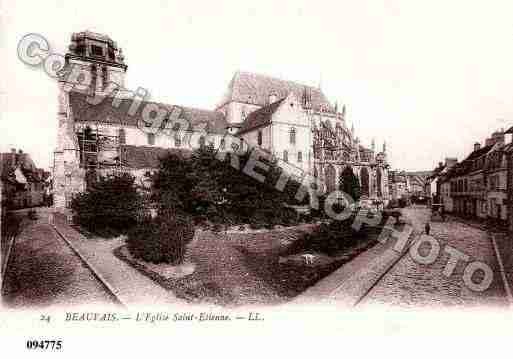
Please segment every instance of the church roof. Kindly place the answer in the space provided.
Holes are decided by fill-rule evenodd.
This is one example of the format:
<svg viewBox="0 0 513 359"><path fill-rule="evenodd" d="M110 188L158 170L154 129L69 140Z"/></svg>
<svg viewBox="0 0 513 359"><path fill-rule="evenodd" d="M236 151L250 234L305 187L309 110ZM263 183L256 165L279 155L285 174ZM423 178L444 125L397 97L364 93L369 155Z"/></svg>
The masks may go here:
<svg viewBox="0 0 513 359"><path fill-rule="evenodd" d="M232 101L251 104L261 106L268 104L269 95L274 92L278 98L282 98L287 97L289 93L293 92L297 99L302 99L306 91L311 103L313 109L317 111L335 112L333 108L322 91L318 88L301 84L296 82L279 79L259 74L247 72L236 72L229 85L227 93L219 107L227 103Z"/></svg>
<svg viewBox="0 0 513 359"><path fill-rule="evenodd" d="M87 95L82 93L74 92L70 92L70 105L72 109L75 121L80 122L96 122L127 126L135 126L142 124L142 112L147 104L155 104L167 110L169 115L175 109L181 110L179 118L185 119L193 129L206 124L205 130L210 133L225 133L227 127L227 123L223 114L219 112L178 106L146 101L142 101L133 117L128 114L129 109L132 104L132 99L126 99L120 100L120 106L112 106L118 100L111 96L107 96L98 104L91 104L87 102Z"/></svg>
<svg viewBox="0 0 513 359"><path fill-rule="evenodd" d="M121 156L121 164L124 166L135 169L158 168L160 163L160 159L170 154L175 154L185 159L191 155L191 151L184 149L167 149L158 147L146 146L122 145L120 150Z"/></svg>
<svg viewBox="0 0 513 359"><path fill-rule="evenodd" d="M263 107L249 114L246 119L243 123L241 128L238 133L239 134L247 132L255 128L261 127L270 123L272 116L276 111L285 99L283 98L273 103Z"/></svg>

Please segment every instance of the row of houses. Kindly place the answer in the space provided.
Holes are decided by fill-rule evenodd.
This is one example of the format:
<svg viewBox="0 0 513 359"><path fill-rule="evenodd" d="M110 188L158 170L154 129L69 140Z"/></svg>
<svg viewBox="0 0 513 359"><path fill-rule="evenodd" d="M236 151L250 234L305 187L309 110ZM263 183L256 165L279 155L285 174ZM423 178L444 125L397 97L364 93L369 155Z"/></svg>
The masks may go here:
<svg viewBox="0 0 513 359"><path fill-rule="evenodd" d="M389 183L389 191L391 199L410 198L416 197L416 198L421 200L426 197L425 184L427 179L432 173L432 171L418 171L412 172L396 170L389 171L388 185Z"/></svg>
<svg viewBox="0 0 513 359"><path fill-rule="evenodd" d="M447 158L445 162L439 164L427 181L426 188L430 195L433 204L442 204L444 211L467 217L492 221L500 225L508 225L513 231L513 211L512 207L513 199L513 126L506 131L502 129L493 133L483 144L476 142L472 152L463 160L459 162L454 158Z"/></svg>
<svg viewBox="0 0 513 359"><path fill-rule="evenodd" d="M0 180L2 183L1 189L2 193L2 207L9 209L18 209L39 206L49 204L51 179L49 172L37 167L29 154L25 153L21 150L11 149L11 151L6 153L0 153Z"/></svg>

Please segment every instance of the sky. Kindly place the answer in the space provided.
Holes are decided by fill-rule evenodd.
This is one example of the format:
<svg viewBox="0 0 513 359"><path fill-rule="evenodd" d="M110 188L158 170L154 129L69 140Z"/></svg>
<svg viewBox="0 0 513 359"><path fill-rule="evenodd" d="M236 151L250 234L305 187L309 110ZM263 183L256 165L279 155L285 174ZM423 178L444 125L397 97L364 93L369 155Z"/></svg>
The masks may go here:
<svg viewBox="0 0 513 359"><path fill-rule="evenodd" d="M153 101L214 110L236 70L255 72L320 87L331 101L346 105L348 125L353 124L363 144L369 146L374 137L379 150L385 140L390 163L393 168L409 170L429 170L446 157L464 158L472 149L476 141L482 142L496 129L513 127L513 1L417 1L413 0L363 1L181 1L51 1L37 2L2 0L0 18L0 65L2 72L0 79L0 151L18 147L31 154L38 166L47 168L51 165L57 130L57 84L40 68L28 67L17 58L17 44L26 33L38 33L48 39L53 52L65 54L72 33L87 30L108 34L123 50L128 68L125 86L134 89L140 86L150 91Z"/></svg>

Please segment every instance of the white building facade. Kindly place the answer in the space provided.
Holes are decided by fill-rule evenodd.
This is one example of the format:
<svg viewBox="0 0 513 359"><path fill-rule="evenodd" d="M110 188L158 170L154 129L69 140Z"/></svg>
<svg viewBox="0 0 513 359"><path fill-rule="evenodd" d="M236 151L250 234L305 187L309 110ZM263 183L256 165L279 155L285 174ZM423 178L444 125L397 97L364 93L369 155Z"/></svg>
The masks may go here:
<svg viewBox="0 0 513 359"><path fill-rule="evenodd" d="M113 83L122 88L127 67L121 49L108 36L87 31L73 34L69 52L66 56L67 70L79 66L90 78L89 86L77 89L72 71L65 72L59 83L58 144L54 157L54 204L57 210L66 211L73 195L85 189L85 175L88 168L94 168L100 171L118 170L129 171L138 176L146 174L158 166L158 157L169 150L185 152L197 148L203 143L211 143L218 149L225 134L237 136L251 146L259 146L297 170L321 179L326 185L328 192L339 188L341 172L349 166L360 182L363 199L389 201L386 146L378 153L373 142L370 149L361 146L353 128L347 129L345 105L339 112L337 105L332 105L319 88L247 72L237 72L232 79L224 96L214 110L195 109L146 101L137 98L137 94L126 90L113 91ZM141 131L141 123L148 111L163 112L162 124L166 124L177 110L179 120L184 120L190 125L185 136L170 135L167 131ZM89 101L94 95L104 99L97 103ZM195 132L199 127L204 130L203 136Z"/></svg>

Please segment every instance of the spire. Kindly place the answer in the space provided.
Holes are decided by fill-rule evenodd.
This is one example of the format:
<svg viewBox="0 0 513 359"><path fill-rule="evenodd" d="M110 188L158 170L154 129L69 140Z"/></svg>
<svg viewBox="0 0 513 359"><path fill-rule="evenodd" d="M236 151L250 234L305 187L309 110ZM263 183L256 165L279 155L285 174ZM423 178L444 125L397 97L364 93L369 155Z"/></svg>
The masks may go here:
<svg viewBox="0 0 513 359"><path fill-rule="evenodd" d="M309 91L306 86L304 86L302 96L302 103L304 108L309 109L311 108L311 94Z"/></svg>

